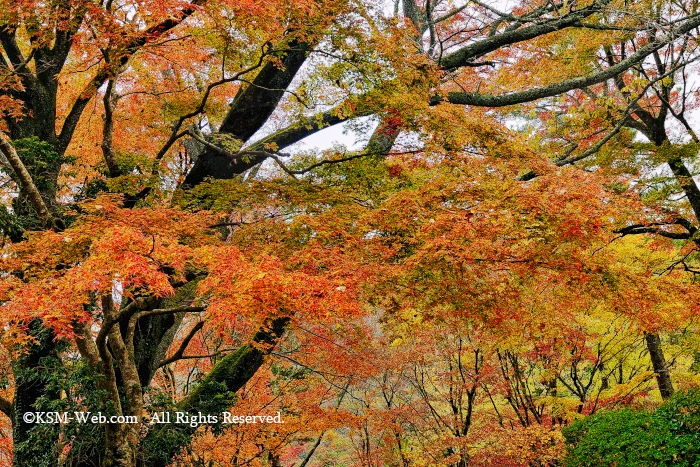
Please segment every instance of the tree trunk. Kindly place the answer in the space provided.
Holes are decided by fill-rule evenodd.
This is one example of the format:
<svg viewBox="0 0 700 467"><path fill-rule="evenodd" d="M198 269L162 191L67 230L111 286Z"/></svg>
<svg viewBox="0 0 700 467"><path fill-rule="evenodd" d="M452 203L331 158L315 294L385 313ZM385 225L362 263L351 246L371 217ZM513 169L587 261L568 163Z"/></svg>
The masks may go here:
<svg viewBox="0 0 700 467"><path fill-rule="evenodd" d="M263 364L265 356L270 352L284 332L289 318L277 318L269 323L269 327L260 329L250 343L221 359L199 385L184 399L178 405L177 410L194 414L217 414L229 408L235 401L235 392L244 386ZM165 424L154 426L143 441L138 465L144 467L164 467L170 464L172 458L188 443L196 428L180 424ZM171 413L171 419L175 421L175 415Z"/></svg>
<svg viewBox="0 0 700 467"><path fill-rule="evenodd" d="M658 333L645 333L645 340L655 374L659 390L664 401L673 395L674 391L670 374L661 346L661 341Z"/></svg>
<svg viewBox="0 0 700 467"><path fill-rule="evenodd" d="M124 424L109 424L106 429L106 442L104 467L136 467L136 455L138 447L136 443L138 440L138 434L130 425Z"/></svg>

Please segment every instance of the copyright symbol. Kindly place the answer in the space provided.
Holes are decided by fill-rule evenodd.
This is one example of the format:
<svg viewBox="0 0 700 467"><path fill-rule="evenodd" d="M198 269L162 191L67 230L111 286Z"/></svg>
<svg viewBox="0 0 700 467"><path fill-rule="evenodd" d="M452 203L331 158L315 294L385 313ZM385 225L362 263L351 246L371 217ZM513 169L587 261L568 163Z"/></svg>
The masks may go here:
<svg viewBox="0 0 700 467"><path fill-rule="evenodd" d="M23 421L26 423L31 424L35 422L36 416L33 412L25 412L23 416Z"/></svg>

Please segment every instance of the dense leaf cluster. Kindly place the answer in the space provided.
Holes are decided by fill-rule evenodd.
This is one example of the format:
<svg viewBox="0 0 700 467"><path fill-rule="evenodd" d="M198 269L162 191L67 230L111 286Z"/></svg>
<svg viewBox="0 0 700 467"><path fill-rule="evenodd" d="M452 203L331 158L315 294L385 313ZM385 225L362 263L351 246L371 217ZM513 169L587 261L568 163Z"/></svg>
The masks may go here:
<svg viewBox="0 0 700 467"><path fill-rule="evenodd" d="M564 462L565 467L645 467L650 466L667 467L695 467L700 465L700 390L694 389L685 392L679 392L654 411L627 409L602 412L576 422L563 430L569 450Z"/></svg>

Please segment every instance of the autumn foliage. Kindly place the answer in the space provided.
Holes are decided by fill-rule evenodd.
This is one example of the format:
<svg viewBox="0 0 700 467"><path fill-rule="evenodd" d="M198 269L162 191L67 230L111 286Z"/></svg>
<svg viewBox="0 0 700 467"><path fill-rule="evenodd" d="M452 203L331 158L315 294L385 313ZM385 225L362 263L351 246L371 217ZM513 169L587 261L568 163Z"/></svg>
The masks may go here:
<svg viewBox="0 0 700 467"><path fill-rule="evenodd" d="M20 1L0 5L0 442L0 466L295 466L506 466L615 465L637 459L685 460L673 432L691 445L697 437L691 409L700 379L700 343L697 339L700 191L694 179L700 142L695 132L697 3L601 0L558 2L363 1L131 0ZM30 423L25 413L79 411L134 418L135 423ZM283 423L156 423L163 415L218 416L224 412L245 416L279 416ZM648 453L637 440L629 457L624 448L639 424L650 426ZM621 429L610 443L602 432Z"/></svg>

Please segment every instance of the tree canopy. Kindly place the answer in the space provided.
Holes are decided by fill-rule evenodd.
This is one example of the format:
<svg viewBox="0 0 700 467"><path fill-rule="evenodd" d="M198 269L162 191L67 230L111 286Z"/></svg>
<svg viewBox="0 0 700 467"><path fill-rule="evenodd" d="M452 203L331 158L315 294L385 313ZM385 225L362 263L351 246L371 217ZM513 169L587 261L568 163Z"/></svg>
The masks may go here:
<svg viewBox="0 0 700 467"><path fill-rule="evenodd" d="M698 4L693 0L476 1L251 0L21 0L0 4L0 271L0 463L19 466L455 466L530 466L585 465L594 458L613 466L629 448L642 460L654 455L679 431L691 447L698 427L678 427L700 381L700 343L697 339L700 191L695 179L699 141L693 116L697 106ZM82 412L118 418L101 423L31 418L36 414ZM642 452L628 431L645 424L660 449ZM223 424L221 413L279 418L282 422ZM346 132L343 138L309 149L307 137L327 135L332 127ZM690 454L674 444L680 454L663 453L664 463ZM617 437L607 438L604 430L621 428Z"/></svg>

